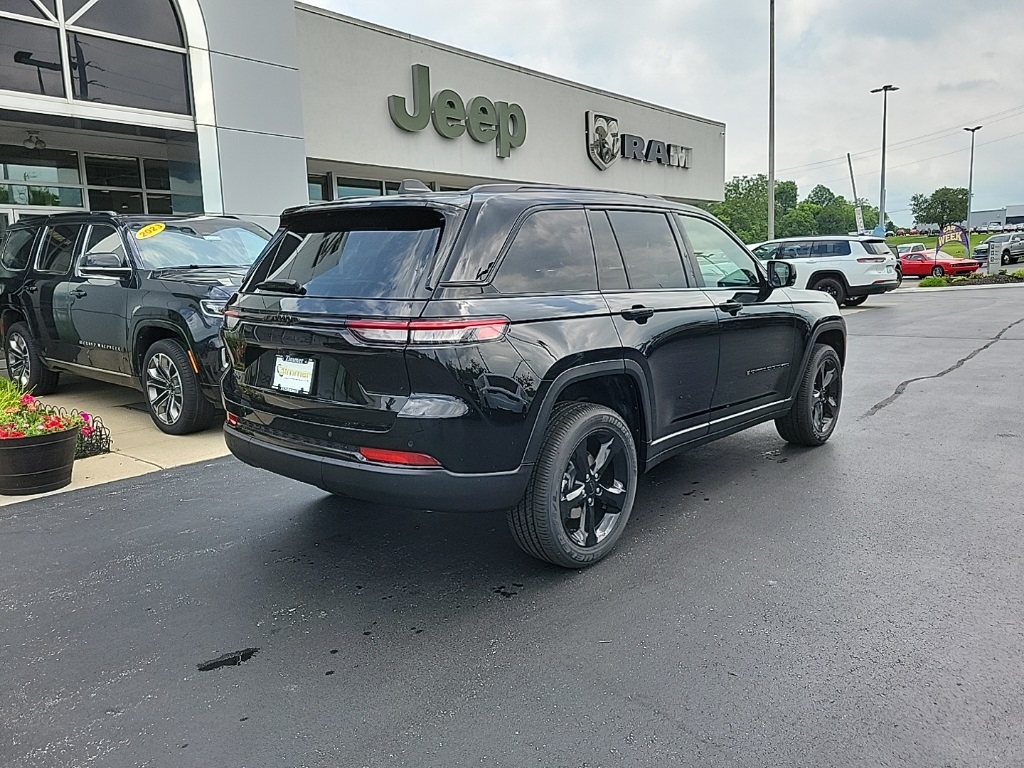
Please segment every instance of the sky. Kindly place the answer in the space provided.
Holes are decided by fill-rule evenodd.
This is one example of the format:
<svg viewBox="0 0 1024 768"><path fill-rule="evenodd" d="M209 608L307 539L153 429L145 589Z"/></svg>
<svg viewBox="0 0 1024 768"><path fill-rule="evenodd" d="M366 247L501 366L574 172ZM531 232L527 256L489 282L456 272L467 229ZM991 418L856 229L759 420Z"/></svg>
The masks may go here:
<svg viewBox="0 0 1024 768"><path fill-rule="evenodd" d="M818 183L852 199L846 152L852 153L858 195L878 205L883 96L869 91L889 83L901 89L888 96L887 213L898 226L911 225L910 196L945 186L968 187L971 136L961 128L983 125L976 135L973 211L1024 203L1024 0L776 0L776 178L797 181L801 199ZM307 0L337 12L560 77L726 123L726 178L768 172L769 0L520 0L514 3L477 0Z"/></svg>

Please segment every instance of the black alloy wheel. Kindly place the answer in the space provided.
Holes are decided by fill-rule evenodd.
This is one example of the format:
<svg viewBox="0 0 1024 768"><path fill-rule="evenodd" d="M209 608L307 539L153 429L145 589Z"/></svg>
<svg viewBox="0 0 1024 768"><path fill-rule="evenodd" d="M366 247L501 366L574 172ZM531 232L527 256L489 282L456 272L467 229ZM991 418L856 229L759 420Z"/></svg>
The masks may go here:
<svg viewBox="0 0 1024 768"><path fill-rule="evenodd" d="M595 563L609 553L621 535L632 509L638 477L637 455L631 432L618 414L605 407L589 403L569 403L557 407L550 422L537 464L523 499L508 515L510 529L517 543L531 556L568 568L581 568Z"/></svg>
<svg viewBox="0 0 1024 768"><path fill-rule="evenodd" d="M837 304L841 306L844 302L846 298L846 293L844 285L838 279L829 277L818 280L812 289L824 292L833 297Z"/></svg>
<svg viewBox="0 0 1024 768"><path fill-rule="evenodd" d="M799 445L818 446L826 442L836 427L842 402L842 363L834 348L824 344L815 344L810 360L803 374L801 385L790 413L774 422L781 437L788 442Z"/></svg>
<svg viewBox="0 0 1024 768"><path fill-rule="evenodd" d="M206 428L210 423L214 414L214 407L203 395L200 382L187 353L178 341L171 339L164 339L156 342L147 350L142 371L148 409L156 426L164 432L173 435L184 435Z"/></svg>
<svg viewBox="0 0 1024 768"><path fill-rule="evenodd" d="M5 355L8 373L11 379L23 389L36 395L46 395L55 391L60 375L46 368L40 356L38 344L23 321L11 325L7 333L5 344Z"/></svg>

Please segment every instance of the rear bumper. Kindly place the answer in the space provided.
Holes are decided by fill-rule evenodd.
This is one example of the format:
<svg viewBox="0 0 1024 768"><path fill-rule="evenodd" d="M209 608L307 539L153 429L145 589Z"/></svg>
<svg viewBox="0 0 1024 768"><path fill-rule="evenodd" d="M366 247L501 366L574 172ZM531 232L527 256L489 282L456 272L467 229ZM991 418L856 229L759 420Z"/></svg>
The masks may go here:
<svg viewBox="0 0 1024 768"><path fill-rule="evenodd" d="M864 286L850 286L846 294L851 297L868 296L882 294L896 289L899 285L898 281L895 277L890 281L882 282Z"/></svg>
<svg viewBox="0 0 1024 768"><path fill-rule="evenodd" d="M326 491L362 500L405 507L443 511L485 512L505 510L517 504L525 491L532 469L531 465L524 465L515 471L483 474L460 474L441 469L412 469L374 465L357 461L323 456L304 451L300 447L271 441L261 436L253 436L225 424L225 440L230 451L244 463L319 487Z"/></svg>

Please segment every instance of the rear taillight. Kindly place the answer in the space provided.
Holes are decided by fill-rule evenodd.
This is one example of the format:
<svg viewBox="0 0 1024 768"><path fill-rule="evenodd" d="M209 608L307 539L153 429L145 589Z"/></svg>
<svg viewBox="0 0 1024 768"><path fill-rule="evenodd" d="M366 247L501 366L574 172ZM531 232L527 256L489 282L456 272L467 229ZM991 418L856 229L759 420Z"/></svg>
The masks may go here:
<svg viewBox="0 0 1024 768"><path fill-rule="evenodd" d="M239 423L239 419L234 413L226 412L226 421L228 425L235 426Z"/></svg>
<svg viewBox="0 0 1024 768"><path fill-rule="evenodd" d="M370 321L358 320L350 321L345 325L353 334L362 340L370 343L424 345L444 345L478 343L499 340L504 336L511 322L506 318L477 318L472 320L462 319L413 320L397 321Z"/></svg>
<svg viewBox="0 0 1024 768"><path fill-rule="evenodd" d="M403 451L361 447L358 453L366 460L375 463L396 466L428 468L436 468L442 466L436 459L426 454Z"/></svg>
<svg viewBox="0 0 1024 768"><path fill-rule="evenodd" d="M883 263L886 261L886 257L882 256L876 257L864 257L856 259L860 263Z"/></svg>

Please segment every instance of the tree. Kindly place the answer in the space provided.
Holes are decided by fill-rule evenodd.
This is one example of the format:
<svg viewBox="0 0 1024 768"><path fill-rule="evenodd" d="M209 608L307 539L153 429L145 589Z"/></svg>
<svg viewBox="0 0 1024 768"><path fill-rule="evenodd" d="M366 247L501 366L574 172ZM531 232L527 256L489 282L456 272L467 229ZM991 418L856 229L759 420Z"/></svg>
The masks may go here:
<svg viewBox="0 0 1024 768"><path fill-rule="evenodd" d="M836 201L837 197L831 190L823 185L819 184L813 188L807 196L805 201L813 203L822 207L826 207L832 204Z"/></svg>
<svg viewBox="0 0 1024 768"><path fill-rule="evenodd" d="M955 188L943 187L935 190L931 195L916 194L911 197L911 210L917 223L930 223L943 227L948 224L967 220L968 190L964 188Z"/></svg>
<svg viewBox="0 0 1024 768"><path fill-rule="evenodd" d="M725 199L721 202L708 206L708 210L721 220L745 242L750 243L767 239L768 182L765 173L752 176L736 176L725 184ZM797 206L798 190L796 183L792 181L776 182L776 221L780 222L784 215Z"/></svg>
<svg viewBox="0 0 1024 768"><path fill-rule="evenodd" d="M778 221L776 235L780 237L789 237L812 236L818 234L816 216L819 207L805 201L785 213Z"/></svg>

